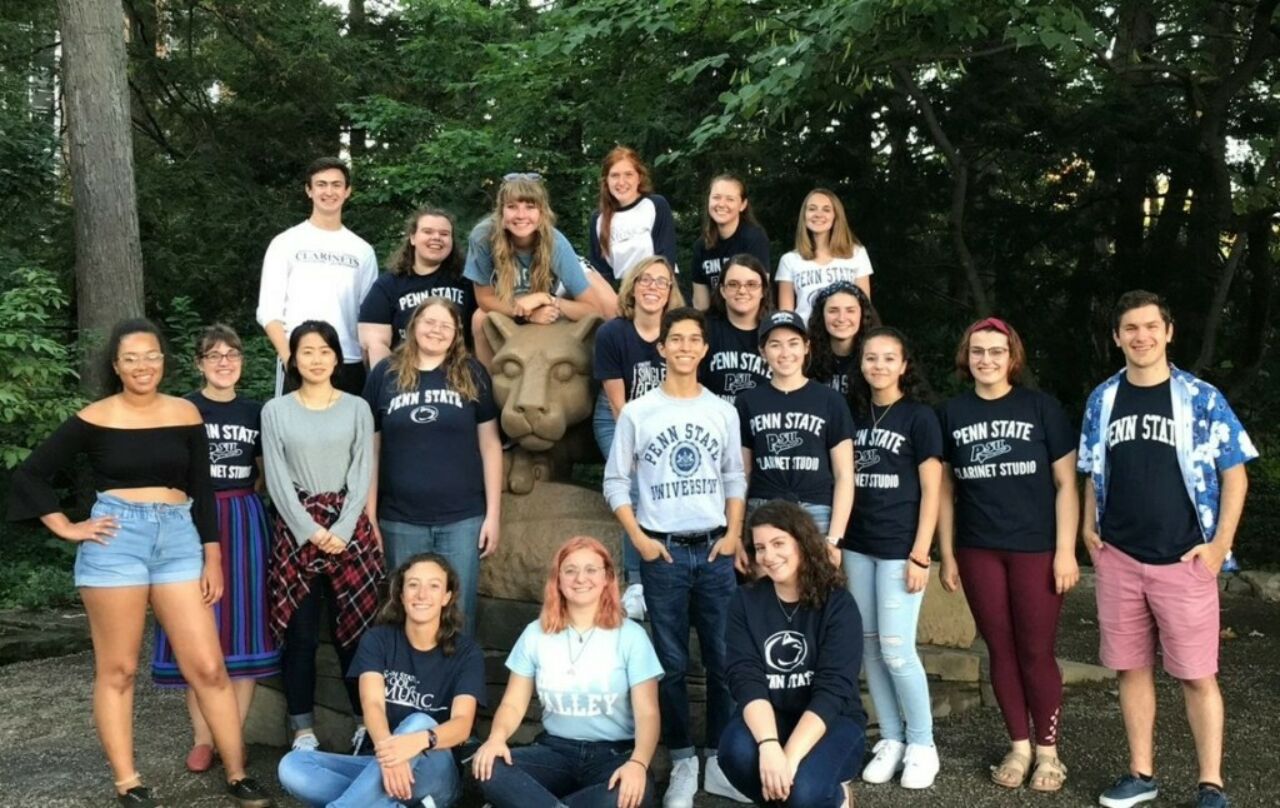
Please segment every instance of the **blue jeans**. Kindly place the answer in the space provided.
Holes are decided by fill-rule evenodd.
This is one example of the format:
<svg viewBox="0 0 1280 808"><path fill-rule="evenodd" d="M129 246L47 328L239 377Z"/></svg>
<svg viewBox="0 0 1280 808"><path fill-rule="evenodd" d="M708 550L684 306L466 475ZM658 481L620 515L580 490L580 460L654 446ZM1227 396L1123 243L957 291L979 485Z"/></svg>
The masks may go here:
<svg viewBox="0 0 1280 808"><path fill-rule="evenodd" d="M606 395L602 389L597 399L592 422L594 436L602 456L607 463L616 428L616 423ZM624 532L621 540L626 585L639 582L640 576L641 555ZM631 502L636 503L639 498L638 480L632 475Z"/></svg>
<svg viewBox="0 0 1280 808"><path fill-rule="evenodd" d="M496 808L554 808L565 805L575 808L616 808L619 799L616 791L609 790L608 782L614 772L630 758L634 745L632 741L606 742L575 741L541 733L531 745L511 749L513 765L508 765L501 758L495 759L491 779L479 782L486 800ZM655 787L651 776L646 772L646 789L640 805L645 808L653 805Z"/></svg>
<svg viewBox="0 0 1280 808"><path fill-rule="evenodd" d="M810 752L801 761L796 772L788 800L779 804L792 808L840 808L845 798L841 783L856 778L861 768L865 744L864 730L852 718L840 716L827 725L824 734ZM756 804L764 804L759 773L759 750L755 738L739 715L731 721L722 735L719 752L719 765L730 782ZM778 715L779 740L785 744L795 726L795 721L785 721Z"/></svg>
<svg viewBox="0 0 1280 808"><path fill-rule="evenodd" d="M798 502L797 504L814 520L821 534L826 535L830 528L832 508L830 505L823 505L814 503ZM749 520L751 513L769 501L768 499L752 497L747 500L747 515ZM750 541L750 535L744 535L743 541Z"/></svg>
<svg viewBox="0 0 1280 808"><path fill-rule="evenodd" d="M155 585L199 580L204 566L203 545L191 517L191 501L179 504L136 502L99 492L91 511L91 517L113 516L117 519L118 533L106 544L88 541L78 543L74 568L74 582L77 587L114 587Z"/></svg>
<svg viewBox="0 0 1280 808"><path fill-rule="evenodd" d="M479 533L485 517L477 516L442 525L421 525L380 519L379 523L384 539L389 572L414 555L423 552L435 552L445 557L458 575L460 588L459 601L465 617L465 631L468 636L474 636L479 570Z"/></svg>
<svg viewBox="0 0 1280 808"><path fill-rule="evenodd" d="M451 750L440 750L416 757L412 764L413 780L411 801L403 802L387 795L384 789L380 767L375 757L300 750L288 752L278 764L278 777L283 788L294 797L309 806L327 806L331 808L389 808L402 805L418 806L429 795L439 808L449 808L461 795L460 777ZM424 731L437 725L437 721L422 713L415 713L401 722L393 734L400 735Z"/></svg>
<svg viewBox="0 0 1280 808"><path fill-rule="evenodd" d="M706 749L717 749L721 733L733 712L733 702L725 677L725 638L729 602L737 586L732 557L722 555L708 563L709 542L688 546L667 541L665 546L673 559L669 564L662 557L641 563L641 575L655 650L664 671L659 686L662 738L674 761L693 756L695 752L690 730L690 712L686 680L689 663L688 641L691 620L697 632L706 679Z"/></svg>
<svg viewBox="0 0 1280 808"><path fill-rule="evenodd" d="M869 690L876 709L882 738L913 744L933 745L931 706L926 674L916 649L917 624L924 592L908 593L905 584L906 565L911 562L904 559L882 559L853 551L843 551L843 566L847 576L847 586L855 600L862 618L864 637L863 657Z"/></svg>

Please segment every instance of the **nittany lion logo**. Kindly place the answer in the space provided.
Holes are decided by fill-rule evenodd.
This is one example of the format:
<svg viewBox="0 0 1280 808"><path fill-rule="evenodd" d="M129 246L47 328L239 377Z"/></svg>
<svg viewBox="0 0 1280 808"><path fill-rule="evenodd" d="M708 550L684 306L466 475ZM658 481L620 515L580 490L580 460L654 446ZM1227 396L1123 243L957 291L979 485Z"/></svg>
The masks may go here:
<svg viewBox="0 0 1280 808"><path fill-rule="evenodd" d="M210 463L215 464L227 459L241 456L244 452L237 442L219 442L217 443L211 443L209 447Z"/></svg>
<svg viewBox="0 0 1280 808"><path fill-rule="evenodd" d="M671 454L670 464L673 471L681 477L688 477L698 469L701 463L700 452L694 444L689 442L683 442L676 445Z"/></svg>
<svg viewBox="0 0 1280 808"><path fill-rule="evenodd" d="M994 458L1010 452L1012 449L1006 440L1000 439L974 445L971 450L971 463L981 464L985 463Z"/></svg>
<svg viewBox="0 0 1280 808"><path fill-rule="evenodd" d="M439 416L439 411L435 406L423 405L414 408L410 413L409 417L414 423L421 424L429 424L438 420Z"/></svg>
<svg viewBox="0 0 1280 808"><path fill-rule="evenodd" d="M724 377L724 389L726 394L736 395L736 394L746 390L754 389L756 385L755 379L751 373L726 373Z"/></svg>
<svg viewBox="0 0 1280 808"><path fill-rule="evenodd" d="M778 454L799 447L804 443L800 433L793 431L780 433L773 433L766 435L769 452L772 454Z"/></svg>
<svg viewBox="0 0 1280 808"><path fill-rule="evenodd" d="M764 656L768 666L774 670L784 673L789 673L804 664L807 658L807 641L803 634L789 630L784 630L776 633L769 637L764 646Z"/></svg>
<svg viewBox="0 0 1280 808"><path fill-rule="evenodd" d="M878 464L880 460L878 449L857 450L855 464L857 473Z"/></svg>

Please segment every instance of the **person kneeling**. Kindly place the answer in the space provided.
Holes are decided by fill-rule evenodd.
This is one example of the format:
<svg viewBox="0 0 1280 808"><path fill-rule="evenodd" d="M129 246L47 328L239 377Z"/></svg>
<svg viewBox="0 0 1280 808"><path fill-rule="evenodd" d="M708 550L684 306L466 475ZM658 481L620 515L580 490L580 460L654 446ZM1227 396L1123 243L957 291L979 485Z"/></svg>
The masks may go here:
<svg viewBox="0 0 1280 808"><path fill-rule="evenodd" d="M511 673L501 704L494 714L490 736L474 755L473 772L493 808L648 808L653 804L654 784L649 769L659 736L658 680L663 672L646 632L622 612L615 568L609 553L596 538L574 537L559 548L550 571L539 621L528 624L505 662ZM525 715L536 682L545 731L531 745L511 750L506 743Z"/></svg>
<svg viewBox="0 0 1280 808"><path fill-rule="evenodd" d="M855 804L851 781L858 776L865 746L864 721L857 676L861 665L861 618L852 597L844 587L844 574L827 561L827 543L811 517L797 504L775 499L758 508L750 518L752 537L746 546L749 558L766 576L737 590L729 608L727 676L732 695L742 709L722 733L719 751L720 766L732 784L756 803L777 802L797 808L843 808Z"/></svg>
<svg viewBox="0 0 1280 808"><path fill-rule="evenodd" d="M449 808L461 795L460 777L450 748L464 743L471 734L477 705L485 702L484 658L478 646L462 632L463 616L455 600L459 587L458 576L442 555L422 552L407 559L392 576L389 598L379 613L378 624L365 633L347 676L358 679L365 720L377 757L336 754L312 750L293 750L280 761L278 774L282 785L289 793L309 806L376 808L408 804Z"/></svg>

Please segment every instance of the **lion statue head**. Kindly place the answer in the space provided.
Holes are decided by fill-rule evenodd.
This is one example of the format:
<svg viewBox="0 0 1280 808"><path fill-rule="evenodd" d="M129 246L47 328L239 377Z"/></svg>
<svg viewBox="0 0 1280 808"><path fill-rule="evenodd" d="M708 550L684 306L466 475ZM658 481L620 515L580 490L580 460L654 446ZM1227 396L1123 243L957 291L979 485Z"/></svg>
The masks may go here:
<svg viewBox="0 0 1280 808"><path fill-rule="evenodd" d="M494 397L501 408L501 426L506 435L530 452L546 452L565 436L571 426L589 419L594 404L591 387L594 335L602 320L594 314L576 322L562 321L547 325L528 324L520 325L501 313L491 312L484 323L485 334L495 352L492 368Z"/></svg>

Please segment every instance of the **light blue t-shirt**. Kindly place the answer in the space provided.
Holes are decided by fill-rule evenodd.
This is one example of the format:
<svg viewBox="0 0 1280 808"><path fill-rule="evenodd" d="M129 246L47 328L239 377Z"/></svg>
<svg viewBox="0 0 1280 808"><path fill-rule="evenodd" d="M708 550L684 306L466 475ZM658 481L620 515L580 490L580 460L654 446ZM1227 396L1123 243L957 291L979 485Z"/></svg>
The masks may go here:
<svg viewBox="0 0 1280 808"><path fill-rule="evenodd" d="M469 235L464 277L477 285L486 286L496 286L495 271L492 258L491 237L493 224L491 217L485 217L474 227ZM590 288L582 262L565 236L558 229L553 229L552 274L572 298L577 298ZM530 270L533 254L517 252L515 255L519 272L514 285L514 295L527 294L530 290Z"/></svg>
<svg viewBox="0 0 1280 808"><path fill-rule="evenodd" d="M545 634L537 620L529 624L511 650L505 666L513 673L533 679L542 707L542 724L549 735L577 741L619 741L635 739L635 722L629 691L634 685L662 676L663 671L648 636L637 623L626 618L618 629L595 628L580 638L574 630L567 629L555 634Z"/></svg>

